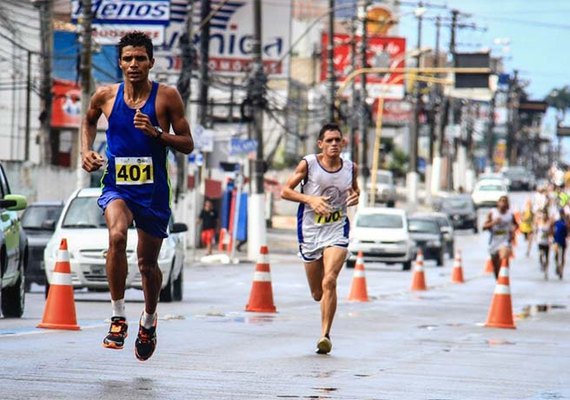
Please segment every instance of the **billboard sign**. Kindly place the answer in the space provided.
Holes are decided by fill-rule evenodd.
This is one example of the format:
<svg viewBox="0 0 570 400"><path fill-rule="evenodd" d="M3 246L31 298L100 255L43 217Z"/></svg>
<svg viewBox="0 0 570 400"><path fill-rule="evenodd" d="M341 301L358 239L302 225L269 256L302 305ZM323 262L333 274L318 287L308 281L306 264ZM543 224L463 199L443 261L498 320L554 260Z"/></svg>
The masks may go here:
<svg viewBox="0 0 570 400"><path fill-rule="evenodd" d="M116 44L122 35L128 31L137 30L147 33L155 45L163 43L165 38L164 33L165 27L170 24L170 0L94 0L92 4L93 20L93 37L100 44ZM77 23L81 18L84 12L81 0L72 0L72 22Z"/></svg>
<svg viewBox="0 0 570 400"><path fill-rule="evenodd" d="M218 10L210 20L209 71L228 76L242 76L251 70L253 38L253 0L238 0L229 2L211 1L211 11ZM262 56L266 74L275 77L286 77L288 63L280 61L287 54L290 44L290 32L291 2L263 2L262 13L263 22L262 27ZM154 68L154 72L173 73L178 72L182 66L180 55L180 37L186 31L187 0L171 0L171 12L170 25L166 28L164 44L155 49L155 57L157 61ZM195 1L193 5L193 27L195 34L193 40L194 46L198 50L200 38L198 28L201 24L200 11L201 2Z"/></svg>
<svg viewBox="0 0 570 400"><path fill-rule="evenodd" d="M367 55L367 63L369 67L405 68L405 38L399 37L388 37L374 36L368 38ZM404 95L404 75L400 73L390 73L386 74L367 74L367 90L370 97L381 97L397 99L402 99ZM338 82L343 83L351 70L351 64L353 57L358 57L351 52L351 35L345 34L335 34L334 40L335 44L333 54L335 77ZM323 32L322 39L321 81L325 81L327 77L328 63L328 35ZM358 49L360 41L360 36L355 37ZM354 81L359 82L361 78L357 77Z"/></svg>

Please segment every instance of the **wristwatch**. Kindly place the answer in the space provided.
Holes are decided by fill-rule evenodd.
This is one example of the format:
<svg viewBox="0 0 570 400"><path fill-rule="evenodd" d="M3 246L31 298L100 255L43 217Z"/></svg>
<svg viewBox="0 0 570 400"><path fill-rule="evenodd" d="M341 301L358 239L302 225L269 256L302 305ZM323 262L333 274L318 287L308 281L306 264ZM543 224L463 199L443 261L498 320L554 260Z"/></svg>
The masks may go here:
<svg viewBox="0 0 570 400"><path fill-rule="evenodd" d="M164 131L163 130L160 126L154 126L155 131L156 130L157 134L158 135L154 137L157 139L161 138L161 137Z"/></svg>

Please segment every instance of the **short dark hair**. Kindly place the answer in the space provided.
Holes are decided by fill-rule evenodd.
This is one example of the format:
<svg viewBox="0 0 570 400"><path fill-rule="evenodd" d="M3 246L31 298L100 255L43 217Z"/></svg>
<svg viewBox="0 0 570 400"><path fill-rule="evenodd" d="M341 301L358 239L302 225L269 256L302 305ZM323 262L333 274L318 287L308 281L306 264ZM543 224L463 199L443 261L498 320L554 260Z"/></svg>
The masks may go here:
<svg viewBox="0 0 570 400"><path fill-rule="evenodd" d="M127 46L140 47L145 47L148 56L151 61L153 58L153 45L152 41L147 34L139 31L132 31L122 36L117 46L118 50L119 58L121 57L123 48Z"/></svg>
<svg viewBox="0 0 570 400"><path fill-rule="evenodd" d="M318 137L318 140L323 140L325 132L330 131L338 131L341 135L342 136L343 134L341 130L339 125L336 123L325 123L320 130Z"/></svg>

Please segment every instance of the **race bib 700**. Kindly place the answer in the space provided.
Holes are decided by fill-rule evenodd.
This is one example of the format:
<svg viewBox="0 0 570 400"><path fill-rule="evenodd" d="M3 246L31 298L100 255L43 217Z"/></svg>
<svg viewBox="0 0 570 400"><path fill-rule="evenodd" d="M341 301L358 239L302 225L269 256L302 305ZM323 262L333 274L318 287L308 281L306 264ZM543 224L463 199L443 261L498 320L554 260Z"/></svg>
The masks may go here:
<svg viewBox="0 0 570 400"><path fill-rule="evenodd" d="M326 224L333 223L339 221L343 216L342 210L338 210L328 215L330 216L327 217L327 216L315 214L315 224L321 225Z"/></svg>
<svg viewBox="0 0 570 400"><path fill-rule="evenodd" d="M153 178L153 165L151 157L115 157L115 177L117 185L138 185L154 183Z"/></svg>

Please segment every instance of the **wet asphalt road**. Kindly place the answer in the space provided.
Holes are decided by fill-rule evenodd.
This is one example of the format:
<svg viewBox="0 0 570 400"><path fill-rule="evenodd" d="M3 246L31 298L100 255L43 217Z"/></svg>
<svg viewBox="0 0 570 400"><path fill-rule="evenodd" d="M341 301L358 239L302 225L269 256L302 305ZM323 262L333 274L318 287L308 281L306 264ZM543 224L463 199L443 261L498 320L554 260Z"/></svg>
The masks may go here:
<svg viewBox="0 0 570 400"><path fill-rule="evenodd" d="M44 306L43 287L33 286L34 293L28 294L25 316L22 320L0 319L0 397L6 399L392 399L570 399L570 295L568 281L544 280L539 271L535 247L529 258L524 257L523 241L519 240L511 270L511 288L516 330L483 328L495 285L493 277L483 273L487 235L457 232L456 247L463 251L464 284L450 284L452 260L447 259L445 267L437 268L433 262L426 262L427 292L415 293L409 291L412 275L396 266L377 264L366 265L366 276L370 303L347 302L353 271L344 269L338 287L339 304L332 334L333 352L326 357L312 353L321 328L318 304L311 300L302 267L294 255L281 251L270 254L273 291L277 314L248 313L244 311L250 292L254 268L252 264L224 265L187 264L185 274L185 290L183 303L159 304L158 347L154 356L144 363L135 360L133 349L138 319L143 306L141 291L129 290L127 294L127 311L130 322L130 335L123 351L103 349L101 341L107 330L110 307L107 293L75 291L75 301L80 331L57 331L34 328L41 320ZM276 243L294 243L293 233L282 233L272 238ZM515 196L515 203L524 197Z"/></svg>

